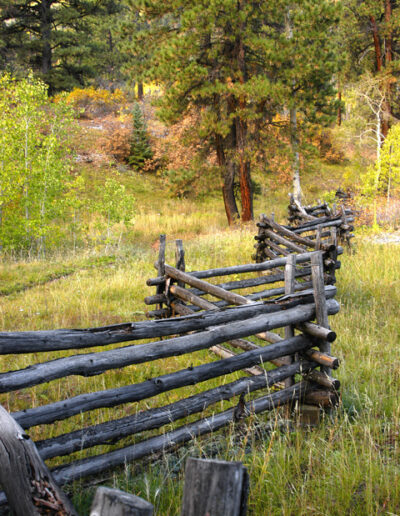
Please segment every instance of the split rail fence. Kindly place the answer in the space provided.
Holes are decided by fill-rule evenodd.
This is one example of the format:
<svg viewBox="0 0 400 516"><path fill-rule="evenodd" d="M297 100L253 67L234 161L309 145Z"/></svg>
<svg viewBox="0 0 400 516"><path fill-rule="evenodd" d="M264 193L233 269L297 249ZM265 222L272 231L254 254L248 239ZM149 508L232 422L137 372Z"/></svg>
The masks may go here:
<svg viewBox="0 0 400 516"><path fill-rule="evenodd" d="M29 442L25 431L39 425L48 425L81 414L82 426L71 432L31 443L41 461L66 456L65 462L52 470L52 478L58 486L176 447L201 435L209 434L245 417L302 401L320 406L332 406L338 399L339 381L331 376L331 370L338 367L338 359L330 355L330 346L337 336L329 327L328 317L339 312L335 287L324 283L323 251L313 251L262 262L186 273L182 242L177 240L176 266L165 264L165 236L161 240L157 277L149 280L148 284L156 287L156 294L147 298L145 303L158 305L149 314L160 319L86 329L0 333L0 354L33 354L29 367L0 373L0 393L11 393L50 382L50 389L60 389L60 401L12 411L13 396L9 397L11 416L4 409L0 410L0 459L2 463L1 483L9 498L22 496L16 492L12 464L7 434ZM55 382L72 375L93 376L129 366L185 355L191 364L191 354L202 350L201 365L192 366L136 383L63 398L61 389ZM57 506L57 495L49 488L48 473L37 476L28 482L28 495L38 507ZM135 403L194 384L205 386L197 394L186 396L179 390L179 401L135 413ZM96 424L82 423L90 411L125 405L132 415ZM82 354L51 359L51 351L84 350ZM94 455L78 460L67 456L91 447ZM104 453L95 451L97 446L120 443L120 447ZM106 346L117 343L129 343L118 348L102 350ZM200 419L187 422L184 418L201 413ZM164 427L182 419L182 425L171 429ZM212 361L208 349L223 358ZM230 401L228 408L220 409L222 400ZM29 466L25 470L34 474L36 468ZM84 351L97 346L99 351ZM230 274L235 278L223 282ZM4 493L0 501L6 503ZM237 376L225 377L233 372ZM147 339L145 343L133 343Z"/></svg>
<svg viewBox="0 0 400 516"><path fill-rule="evenodd" d="M293 195L290 196L290 203L288 207L288 220L292 227L288 226L288 229L292 229L294 232L301 233L309 232L308 235L312 235L322 228L328 237L327 230L330 228L336 232L336 237L339 244L346 244L350 249L350 241L355 235L351 232L355 229L353 225L356 213L353 209L342 204L338 207L335 203L331 208L326 202L308 206L303 206L295 200Z"/></svg>

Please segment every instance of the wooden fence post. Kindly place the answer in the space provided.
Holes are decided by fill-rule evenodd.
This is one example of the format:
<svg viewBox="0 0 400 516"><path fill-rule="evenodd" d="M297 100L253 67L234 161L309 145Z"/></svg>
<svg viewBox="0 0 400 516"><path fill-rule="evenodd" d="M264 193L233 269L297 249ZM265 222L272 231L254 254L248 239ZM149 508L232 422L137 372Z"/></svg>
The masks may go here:
<svg viewBox="0 0 400 516"><path fill-rule="evenodd" d="M295 277L296 259L296 255L292 254L287 257L287 261L285 267L284 275L285 295L293 294L295 291ZM295 334L293 325L285 326L284 333L285 331L285 339L293 338ZM294 377L286 379L284 383L285 387L289 387L295 383ZM284 363L289 364L293 362L293 356L281 357L284 359Z"/></svg>
<svg viewBox="0 0 400 516"><path fill-rule="evenodd" d="M239 462L229 462L217 460L212 460L189 458L186 463L184 491L183 496L181 516L245 516L247 511L248 483L248 474L246 468Z"/></svg>
<svg viewBox="0 0 400 516"><path fill-rule="evenodd" d="M330 329L324 287L324 269L322 252L319 252L312 255L311 259L312 281L313 285L317 324L325 328ZM318 342L321 351L330 355L331 347L329 340L320 339ZM329 367L323 367L322 370L329 376L331 371Z"/></svg>
<svg viewBox="0 0 400 516"><path fill-rule="evenodd" d="M47 514L56 514L64 516L78 516L71 503L55 482L49 470L42 460L34 443L20 426L0 404L0 482L5 492L10 507L16 516L35 516Z"/></svg>
<svg viewBox="0 0 400 516"><path fill-rule="evenodd" d="M154 508L152 504L137 496L124 492L123 491L102 486L97 489L90 511L90 516L153 516Z"/></svg>
<svg viewBox="0 0 400 516"><path fill-rule="evenodd" d="M166 239L166 235L162 234L159 238L160 245L159 246L159 254L157 264L157 269L159 278L165 276L165 259ZM156 291L157 295L165 293L165 281L157 286ZM160 310L163 308L162 303L157 305L157 309Z"/></svg>
<svg viewBox="0 0 400 516"><path fill-rule="evenodd" d="M179 271L185 272L185 254L183 246L183 243L181 239L178 239L175 241L176 245L175 256L176 262L176 266L175 264L176 269L181 270ZM178 286L185 288L185 283L181 281L178 281Z"/></svg>

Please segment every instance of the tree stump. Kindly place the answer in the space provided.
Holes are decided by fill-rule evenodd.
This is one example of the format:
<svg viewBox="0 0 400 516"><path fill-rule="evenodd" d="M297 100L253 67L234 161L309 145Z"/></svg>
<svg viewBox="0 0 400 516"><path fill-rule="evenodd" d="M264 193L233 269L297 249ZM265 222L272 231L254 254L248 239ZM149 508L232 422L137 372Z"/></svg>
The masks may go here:
<svg viewBox="0 0 400 516"><path fill-rule="evenodd" d="M189 458L186 463L185 480L181 516L245 516L247 509L248 483L248 476L246 468L239 462L228 462L224 461Z"/></svg>

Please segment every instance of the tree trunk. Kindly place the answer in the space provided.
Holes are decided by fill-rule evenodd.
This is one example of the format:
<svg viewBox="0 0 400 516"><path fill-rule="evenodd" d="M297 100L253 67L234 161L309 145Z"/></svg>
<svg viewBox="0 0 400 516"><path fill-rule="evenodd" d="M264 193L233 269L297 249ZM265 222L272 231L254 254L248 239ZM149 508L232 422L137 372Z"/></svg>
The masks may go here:
<svg viewBox="0 0 400 516"><path fill-rule="evenodd" d="M341 126L342 122L342 93L339 85L338 96L339 104L338 108L337 119L337 125L340 126Z"/></svg>
<svg viewBox="0 0 400 516"><path fill-rule="evenodd" d="M236 172L236 166L232 159L227 160L224 143L226 143L221 135L217 134L215 136L215 146L218 164L222 172L223 178L223 187L222 189L225 208L229 226L235 224L239 218L239 213L234 194L234 183ZM235 138L235 134L233 129L227 139L227 146L232 145Z"/></svg>
<svg viewBox="0 0 400 516"><path fill-rule="evenodd" d="M242 208L242 221L247 222L253 219L253 201L250 171L250 162L246 156L247 132L247 124L243 117L242 113L246 106L246 100L245 95L240 95L239 102L240 113L236 120L236 145L239 161L239 177ZM247 78L245 56L245 51L242 38L240 35L237 44L237 58L238 68L240 72L239 83L244 84ZM241 28L242 34L245 29L243 21ZM239 0L239 12L241 9L241 3Z"/></svg>
<svg viewBox="0 0 400 516"><path fill-rule="evenodd" d="M46 76L49 74L52 68L52 58L51 35L51 29L53 21L52 17L51 6L54 0L42 0L39 7L40 11L40 23L41 43L42 47L41 66L42 75Z"/></svg>
<svg viewBox="0 0 400 516"><path fill-rule="evenodd" d="M290 110L290 134L291 144L293 156L293 163L292 167L293 171L293 192L294 198L301 206L302 196L301 186L300 179L300 161L298 148L297 127L297 112L296 107L293 106Z"/></svg>
<svg viewBox="0 0 400 516"><path fill-rule="evenodd" d="M239 218L239 213L236 202L234 194L234 181L236 173L236 167L233 161L229 160L225 167L224 179L223 190L223 196L226 214L228 219L228 224L231 225L235 224Z"/></svg>
<svg viewBox="0 0 400 516"><path fill-rule="evenodd" d="M139 81L137 85L137 93L138 99L139 101L143 100L144 95L144 91L143 82L141 81Z"/></svg>
<svg viewBox="0 0 400 516"><path fill-rule="evenodd" d="M237 121L237 150L239 157L239 177L242 208L242 213L241 217L243 222L247 222L253 219L253 201L250 172L250 163L246 158L245 153L247 128L245 121L239 118Z"/></svg>

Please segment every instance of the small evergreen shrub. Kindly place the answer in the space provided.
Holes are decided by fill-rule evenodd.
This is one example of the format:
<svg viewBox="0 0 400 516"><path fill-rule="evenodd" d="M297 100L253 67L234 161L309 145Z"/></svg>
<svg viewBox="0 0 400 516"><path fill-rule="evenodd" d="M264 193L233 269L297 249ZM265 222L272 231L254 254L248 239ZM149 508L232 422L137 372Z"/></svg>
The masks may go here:
<svg viewBox="0 0 400 516"><path fill-rule="evenodd" d="M133 107L132 116L133 129L131 137L130 148L130 153L128 158L128 162L134 169L141 169L145 163L153 157L153 153L150 144L147 132L146 125L140 105L136 102Z"/></svg>

